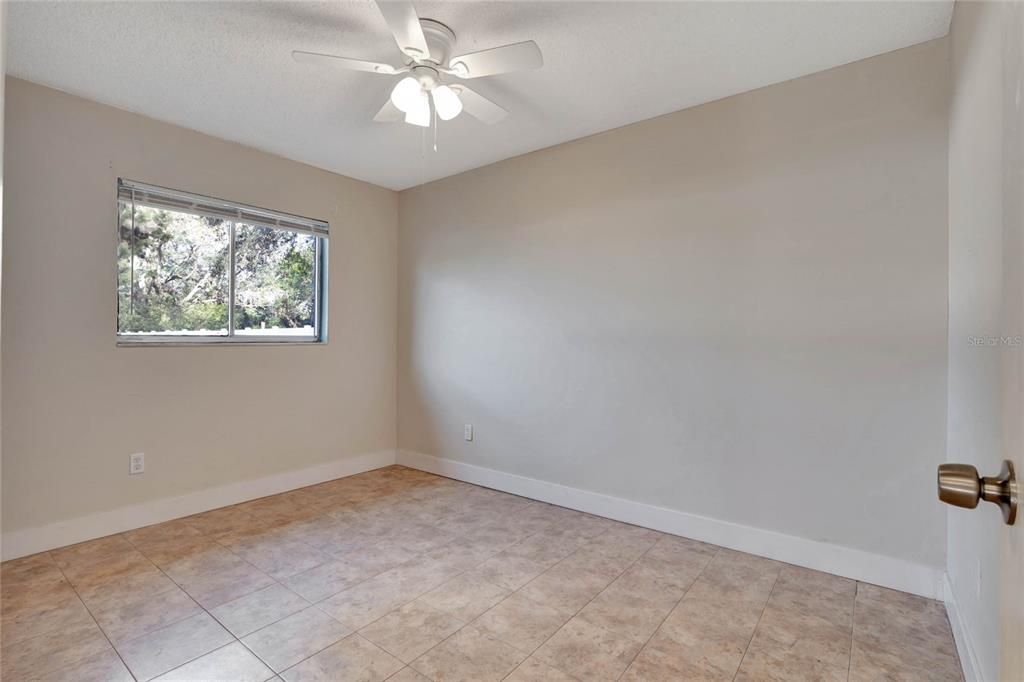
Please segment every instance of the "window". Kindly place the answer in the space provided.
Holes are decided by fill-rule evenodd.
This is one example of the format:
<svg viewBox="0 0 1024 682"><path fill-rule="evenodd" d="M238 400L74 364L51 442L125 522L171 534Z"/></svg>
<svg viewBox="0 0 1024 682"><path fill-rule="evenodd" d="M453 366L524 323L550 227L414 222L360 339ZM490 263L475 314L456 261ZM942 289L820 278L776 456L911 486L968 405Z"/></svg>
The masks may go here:
<svg viewBox="0 0 1024 682"><path fill-rule="evenodd" d="M118 179L118 232L117 335L119 343L272 342L312 342L324 340L324 301L328 224L320 221Z"/></svg>

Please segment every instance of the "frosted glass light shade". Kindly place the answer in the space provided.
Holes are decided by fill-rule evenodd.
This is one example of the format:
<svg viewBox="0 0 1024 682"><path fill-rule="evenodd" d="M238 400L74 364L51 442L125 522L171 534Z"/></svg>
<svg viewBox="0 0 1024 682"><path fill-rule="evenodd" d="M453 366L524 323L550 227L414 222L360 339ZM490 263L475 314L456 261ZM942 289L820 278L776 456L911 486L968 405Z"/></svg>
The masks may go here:
<svg viewBox="0 0 1024 682"><path fill-rule="evenodd" d="M418 101L421 95L425 96L418 80L411 77L406 77L397 83L392 92L390 97L393 104L400 110L407 113L413 108L418 106Z"/></svg>
<svg viewBox="0 0 1024 682"><path fill-rule="evenodd" d="M441 85L432 90L433 103L438 116L443 120L447 121L452 119L459 115L463 107L461 101L456 93L449 87L445 85Z"/></svg>
<svg viewBox="0 0 1024 682"><path fill-rule="evenodd" d="M421 91L414 104L406 111L405 122L422 127L430 127L430 106L427 92Z"/></svg>

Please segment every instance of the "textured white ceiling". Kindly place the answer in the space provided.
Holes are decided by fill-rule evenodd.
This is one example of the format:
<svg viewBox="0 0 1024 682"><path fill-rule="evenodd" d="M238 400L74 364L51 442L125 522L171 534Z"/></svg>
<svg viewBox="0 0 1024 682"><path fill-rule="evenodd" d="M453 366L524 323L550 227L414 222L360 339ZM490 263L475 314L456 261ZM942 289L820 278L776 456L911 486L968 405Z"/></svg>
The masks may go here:
<svg viewBox="0 0 1024 682"><path fill-rule="evenodd" d="M489 127L464 115L439 127L436 153L432 148L432 132L402 124L379 124L371 121L397 77L319 69L293 62L289 51L298 49L400 63L399 53L375 4L364 2L8 2L9 74L384 186L401 189L523 153L946 35L953 2L817 2L415 2L421 17L435 18L455 29L461 53L533 38L545 54L542 70L476 80L471 85L512 112L503 122Z"/></svg>

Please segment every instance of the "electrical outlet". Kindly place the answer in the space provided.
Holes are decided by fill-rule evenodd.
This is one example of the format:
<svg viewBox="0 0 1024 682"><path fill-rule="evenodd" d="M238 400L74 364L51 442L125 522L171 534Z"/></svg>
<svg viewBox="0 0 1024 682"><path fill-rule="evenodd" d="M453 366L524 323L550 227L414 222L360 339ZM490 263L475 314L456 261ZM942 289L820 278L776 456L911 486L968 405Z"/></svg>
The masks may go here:
<svg viewBox="0 0 1024 682"><path fill-rule="evenodd" d="M145 453L135 453L130 455L130 460L129 475L143 474L145 470Z"/></svg>
<svg viewBox="0 0 1024 682"><path fill-rule="evenodd" d="M464 424L464 437L465 441L473 441L473 426L470 424Z"/></svg>

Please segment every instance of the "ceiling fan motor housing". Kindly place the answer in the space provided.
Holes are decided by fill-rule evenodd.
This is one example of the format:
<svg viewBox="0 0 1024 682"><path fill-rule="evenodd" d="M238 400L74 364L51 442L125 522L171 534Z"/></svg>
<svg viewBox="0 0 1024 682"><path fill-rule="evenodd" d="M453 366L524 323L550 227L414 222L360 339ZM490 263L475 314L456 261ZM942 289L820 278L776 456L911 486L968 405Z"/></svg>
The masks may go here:
<svg viewBox="0 0 1024 682"><path fill-rule="evenodd" d="M429 57L421 61L431 62L436 65L446 65L453 54L453 50L456 43L455 32L443 23L430 19L421 18L419 22L429 49Z"/></svg>

